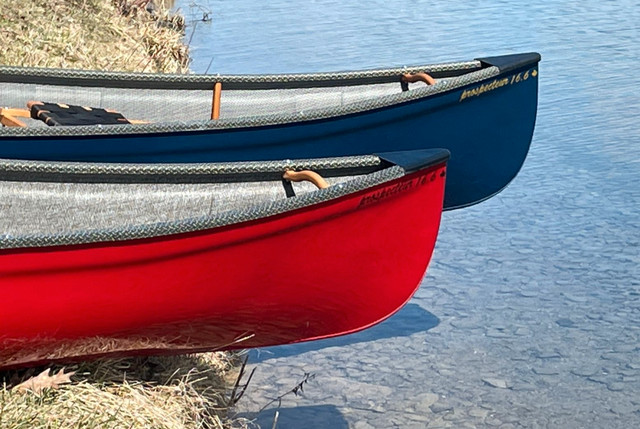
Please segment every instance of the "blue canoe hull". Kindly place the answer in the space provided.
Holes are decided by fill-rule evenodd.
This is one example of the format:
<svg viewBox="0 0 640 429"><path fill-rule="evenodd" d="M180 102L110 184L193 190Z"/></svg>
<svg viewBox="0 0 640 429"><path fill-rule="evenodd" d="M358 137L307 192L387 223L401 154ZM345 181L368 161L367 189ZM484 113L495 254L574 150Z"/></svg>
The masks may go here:
<svg viewBox="0 0 640 429"><path fill-rule="evenodd" d="M521 54L480 60L500 68L500 74L479 82L424 98L366 111L316 120L261 126L121 135L27 136L0 136L0 157L37 160L120 162L156 162L163 163L241 161L310 158L369 154L392 151L432 148L447 148L451 154L449 164L444 209L465 207L482 201L501 191L515 177L525 161L533 135L537 109L539 54Z"/></svg>

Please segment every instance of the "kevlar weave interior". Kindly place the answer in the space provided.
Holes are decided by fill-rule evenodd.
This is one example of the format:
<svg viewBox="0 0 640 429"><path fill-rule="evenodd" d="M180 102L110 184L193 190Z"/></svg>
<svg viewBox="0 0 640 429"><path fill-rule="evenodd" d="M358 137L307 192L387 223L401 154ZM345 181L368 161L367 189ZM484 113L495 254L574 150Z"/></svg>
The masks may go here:
<svg viewBox="0 0 640 429"><path fill-rule="evenodd" d="M31 100L116 110L128 119L162 122L206 120L210 119L213 95L211 90L184 90L116 88L64 86L33 84L0 83L0 106L25 108L27 102ZM220 118L225 119L258 116L270 114L298 114L313 109L341 107L368 99L375 99L382 96L400 93L402 89L398 83L321 88L276 89L266 90L225 90L223 85L220 104L221 109ZM27 119L28 126L44 126L43 122ZM416 83L410 87L415 88L426 84Z"/></svg>
<svg viewBox="0 0 640 429"><path fill-rule="evenodd" d="M210 91L194 90L129 89L92 87L80 87L28 84L0 83L0 106L26 108L26 103L30 100L109 109L114 109L122 114L128 119L136 119L157 122L193 120L204 120L210 118L211 111L212 95ZM43 122L27 119L27 126L46 126Z"/></svg>
<svg viewBox="0 0 640 429"><path fill-rule="evenodd" d="M82 231L129 227L213 216L228 211L241 211L253 206L286 199L284 187L279 181L203 184L107 184L22 182L0 181L0 229L2 235L11 236L38 234L59 234ZM313 185L304 182L293 184L297 195L303 195L316 190ZM332 185L349 180L349 176L328 179Z"/></svg>
<svg viewBox="0 0 640 429"><path fill-rule="evenodd" d="M383 108L410 101L422 99L453 90L487 79L500 73L499 67L486 67L478 60L420 66L347 72L265 75L168 75L0 66L0 107L25 108L28 100L114 110L125 116L133 125L47 126L40 121L22 117L20 113L8 113L19 117L28 127L14 126L0 127L0 136L33 137L89 135L147 134L216 129L233 129L297 123L341 116ZM408 91L403 91L402 77L408 73L429 73L437 82L429 86L422 82L408 84ZM222 85L219 103L214 100L214 88L218 82ZM216 121L211 119L215 110L221 111ZM6 123L14 120L5 118Z"/></svg>
<svg viewBox="0 0 640 429"><path fill-rule="evenodd" d="M130 240L199 231L261 219L312 206L361 191L403 176L405 172L402 167L390 164L377 156L360 156L271 161L175 164L85 163L0 159L0 249L41 247ZM281 178L287 170L299 171L308 170L321 174L330 186L320 189L306 182L292 184L296 195L288 197Z"/></svg>

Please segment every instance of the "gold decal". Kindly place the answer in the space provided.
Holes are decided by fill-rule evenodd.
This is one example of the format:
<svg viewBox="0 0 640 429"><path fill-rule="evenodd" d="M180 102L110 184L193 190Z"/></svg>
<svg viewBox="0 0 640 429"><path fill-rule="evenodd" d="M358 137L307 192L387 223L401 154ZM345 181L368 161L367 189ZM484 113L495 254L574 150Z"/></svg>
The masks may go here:
<svg viewBox="0 0 640 429"><path fill-rule="evenodd" d="M489 83L481 85L477 87L463 91L460 97L459 101L472 97L481 95L482 94L502 87L508 85L513 85L527 80L531 77L537 77L537 69L531 70L529 70L500 79L496 79Z"/></svg>

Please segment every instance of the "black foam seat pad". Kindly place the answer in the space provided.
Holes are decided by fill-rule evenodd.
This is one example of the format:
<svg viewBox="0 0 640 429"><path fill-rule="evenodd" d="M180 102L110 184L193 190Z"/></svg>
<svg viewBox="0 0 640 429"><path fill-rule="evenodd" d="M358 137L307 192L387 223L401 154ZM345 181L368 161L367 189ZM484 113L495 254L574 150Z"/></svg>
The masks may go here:
<svg viewBox="0 0 640 429"><path fill-rule="evenodd" d="M64 126L93 125L102 124L106 125L125 124L130 123L123 115L117 112L105 110L105 109L43 102L40 104L33 104L30 110L32 118L44 121L47 125L54 126Z"/></svg>

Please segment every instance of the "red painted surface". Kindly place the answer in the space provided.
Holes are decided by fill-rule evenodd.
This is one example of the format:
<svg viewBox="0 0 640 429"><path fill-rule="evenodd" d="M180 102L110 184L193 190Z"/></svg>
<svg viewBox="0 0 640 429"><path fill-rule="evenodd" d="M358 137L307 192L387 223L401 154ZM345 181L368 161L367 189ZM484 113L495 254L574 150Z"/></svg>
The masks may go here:
<svg viewBox="0 0 640 429"><path fill-rule="evenodd" d="M436 241L444 195L444 165L440 165L361 192L293 212L236 225L159 238L88 245L0 251L0 368L27 365L62 359L110 355L177 353L218 349L261 347L342 335L369 327L393 314L414 294L425 272Z"/></svg>

